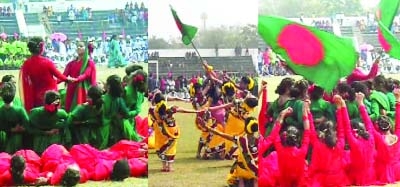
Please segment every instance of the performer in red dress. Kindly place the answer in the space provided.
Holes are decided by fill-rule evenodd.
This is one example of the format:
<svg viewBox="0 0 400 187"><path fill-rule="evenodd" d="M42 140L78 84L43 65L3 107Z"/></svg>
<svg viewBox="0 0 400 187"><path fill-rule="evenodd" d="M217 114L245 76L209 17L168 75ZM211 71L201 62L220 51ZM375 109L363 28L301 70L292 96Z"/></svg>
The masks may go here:
<svg viewBox="0 0 400 187"><path fill-rule="evenodd" d="M96 69L95 64L93 60L87 56L85 54L86 47L84 42L79 42L77 51L78 57L74 60L68 63L65 69L63 74L69 77L73 77L77 79L76 82L67 85L66 91L65 110L68 112L72 111L77 105L81 104L86 102L86 98L87 90L91 86L97 85L96 78ZM88 85L84 87L79 87L81 83Z"/></svg>
<svg viewBox="0 0 400 187"><path fill-rule="evenodd" d="M345 171L346 165L344 161L345 153L344 146L345 148L345 136L344 132L343 123L344 123L341 118L340 112L342 109L341 97L335 94L334 100L338 107L337 114L337 126L331 121L326 121L320 124L315 129L314 125L313 118L310 111L308 111L308 116L309 116L311 133L310 134L310 140L312 148L312 152L311 163L309 166L309 176L311 180L309 186L317 187L322 186L347 186L349 182Z"/></svg>
<svg viewBox="0 0 400 187"><path fill-rule="evenodd" d="M363 123L359 122L355 120L350 121L349 115L347 109L346 104L344 100L342 100L341 117L337 119L345 123L344 124L346 139L349 145L350 149L350 162L349 166L348 175L352 185L356 185L363 186L370 185L374 184L376 179L374 163L376 154L374 137L370 135L374 130L373 124L371 120L368 116L363 115ZM356 94L356 99L360 109L361 110L365 109L363 102L364 98L360 94Z"/></svg>
<svg viewBox="0 0 400 187"><path fill-rule="evenodd" d="M276 150L278 157L278 166L280 172L278 182L281 187L287 187L296 186L300 187L307 186L306 181L306 176L307 166L305 161L307 152L309 147L310 139L310 123L308 115L308 110L309 104L305 102L303 105L303 120L304 132L302 141L300 146L300 134L299 130L294 126L289 126L286 130L282 132L280 136L276 137L273 144ZM293 112L293 109L289 107L281 112L281 116L282 115L286 117ZM278 122L272 131L280 131L282 125Z"/></svg>
<svg viewBox="0 0 400 187"><path fill-rule="evenodd" d="M62 81L68 81L70 82L76 80L73 78L68 78L61 73L56 67L52 61L42 56L45 48L45 44L42 38L34 37L28 42L28 46L30 53L31 51L32 56L25 61L21 68L20 73L20 82L22 85L22 89L20 94L22 97L24 106L27 112L30 112L31 109L35 107L42 106L44 102L44 95L46 91L53 90L57 91L58 90L56 78Z"/></svg>

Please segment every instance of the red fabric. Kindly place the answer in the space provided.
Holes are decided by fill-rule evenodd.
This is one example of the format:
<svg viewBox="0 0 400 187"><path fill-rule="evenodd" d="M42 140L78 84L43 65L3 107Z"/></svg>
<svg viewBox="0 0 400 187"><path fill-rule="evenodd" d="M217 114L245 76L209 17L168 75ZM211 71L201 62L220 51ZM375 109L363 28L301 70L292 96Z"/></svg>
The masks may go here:
<svg viewBox="0 0 400 187"><path fill-rule="evenodd" d="M100 159L96 162L94 171L91 179L95 181L107 180L112 172L113 166L116 161L114 160L112 160Z"/></svg>
<svg viewBox="0 0 400 187"><path fill-rule="evenodd" d="M136 125L136 129L139 134L144 137L148 137L149 136L148 129L149 129L148 122L148 117L143 118L139 116L137 116L135 117Z"/></svg>
<svg viewBox="0 0 400 187"><path fill-rule="evenodd" d="M47 172L54 172L59 164L64 161L69 161L73 160L72 156L70 154L64 146L56 144L52 144L42 153L41 160L43 167L42 171Z"/></svg>
<svg viewBox="0 0 400 187"><path fill-rule="evenodd" d="M20 150L15 153L15 155L19 155L23 157L25 159L26 167L24 171L24 179L25 183L35 183L37 180L41 175L41 159L34 151L30 150Z"/></svg>
<svg viewBox="0 0 400 187"><path fill-rule="evenodd" d="M128 161L130 168L130 173L132 177L139 177L146 176L148 171L148 160L144 158L132 158L128 160Z"/></svg>
<svg viewBox="0 0 400 187"><path fill-rule="evenodd" d="M67 77L63 75L60 71L58 71L52 61L42 56L37 55L31 57L25 61L21 68L21 80L23 95L21 96L23 99L25 108L28 113L31 109L38 106L42 106L44 103L44 95L46 91L51 90L58 90L56 78L66 82Z"/></svg>
<svg viewBox="0 0 400 187"><path fill-rule="evenodd" d="M378 27L378 38L379 42L384 50L386 52L390 51L392 47L390 44L385 38L382 33L381 28Z"/></svg>
<svg viewBox="0 0 400 187"><path fill-rule="evenodd" d="M306 154L308 150L310 139L310 130L305 130L304 133L301 148L293 147L287 147L283 146L281 140L279 136L275 137L274 145L277 152L278 158L278 164L280 173L278 181L280 185L285 187L296 186L305 186L307 185L305 180L306 176L307 167L305 157L306 159ZM278 132L280 131L281 125L276 126Z"/></svg>
<svg viewBox="0 0 400 187"><path fill-rule="evenodd" d="M273 144L273 140L279 135L279 128L273 128L272 132L271 133L268 137L264 138L263 136L260 136L258 150L259 163L258 184L261 187L271 187L278 186L277 183L279 175L278 159L277 154L275 151L271 153L266 157L264 159L263 155L272 145ZM276 127L280 124L278 124L274 126Z"/></svg>
<svg viewBox="0 0 400 187"><path fill-rule="evenodd" d="M70 153L76 162L78 163L79 167L84 169L89 172L89 178L92 178L93 174L93 172L95 169L95 162L96 164L98 158L97 155L100 154L98 150L94 148L87 144L82 144L78 145L74 145L70 150Z"/></svg>
<svg viewBox="0 0 400 187"><path fill-rule="evenodd" d="M263 55L264 65L269 65L270 63L270 55L269 50L268 52L267 50L263 52Z"/></svg>
<svg viewBox="0 0 400 187"><path fill-rule="evenodd" d="M278 37L278 43L281 47L285 49L291 61L297 65L311 66L315 66L319 64L323 60L325 56L324 47L320 39L316 36L310 31L304 27L300 25L296 24L289 24L283 28L281 32Z"/></svg>
<svg viewBox="0 0 400 187"><path fill-rule="evenodd" d="M376 146L377 155L375 161L375 169L377 180L377 182L385 184L390 183L394 183L396 180L396 175L399 176L400 174L396 171L400 171L399 165L400 149L400 145L399 141L394 144L390 146L386 144L385 139L385 135L381 134L378 130L374 129L373 134ZM400 104L396 102L396 114L395 135L400 136ZM366 110L365 106L361 106L359 109L362 119L366 119L369 118L368 114Z"/></svg>
<svg viewBox="0 0 400 187"><path fill-rule="evenodd" d="M89 58L88 63L86 70L83 74L79 74L82 66L82 61L75 60L68 63L65 69L63 74L67 77L69 76L72 77L77 78L77 82L67 84L66 93L65 109L68 113L69 112L74 98L75 92L77 88L79 83L86 80L89 80L90 84L91 85L95 85L97 84L96 79L96 69L94 61L90 59ZM77 105L81 104L86 102L86 90L81 90L78 95L80 95L77 100Z"/></svg>
<svg viewBox="0 0 400 187"><path fill-rule="evenodd" d="M68 162L64 163L60 163L54 171L54 172L51 177L49 183L52 185L60 185L61 182L64 174L66 170L70 167L74 167L79 168L79 166L75 163ZM87 171L83 169L79 169L80 173L80 183L85 183L87 180L88 182L88 175Z"/></svg>
<svg viewBox="0 0 400 187"><path fill-rule="evenodd" d="M376 154L374 137L371 135L367 141L361 137L355 137L355 136L351 127L350 121L347 109L346 107L340 109L340 116L337 117L344 123L346 138L348 143L350 147L350 161L348 173L349 179L351 180L351 184L364 186L365 185L370 185L374 184L376 178L375 173L374 163ZM373 132L374 130L373 124L369 117L365 118L363 116L363 123L365 124L367 132Z"/></svg>
<svg viewBox="0 0 400 187"><path fill-rule="evenodd" d="M261 135L264 136L266 131L267 117L267 111L268 107L267 98L267 89L263 89L262 92L262 102L261 108L259 112L258 118L259 126L259 130Z"/></svg>
<svg viewBox="0 0 400 187"><path fill-rule="evenodd" d="M352 73L352 74L347 77L347 83L350 84L353 82L358 81L363 81L367 80L372 79L377 76L379 68L379 65L377 63L373 63L373 64L369 73L367 74L365 74L363 73L361 68L356 68Z"/></svg>
<svg viewBox="0 0 400 187"><path fill-rule="evenodd" d="M344 151L345 142L345 138L343 126L343 119L340 118L341 116L337 110L337 142L335 147L331 148L326 145L322 140L318 138L313 122L311 113L309 113L310 126L311 130L311 138L312 152L311 163L309 167L309 176L312 181L310 185L315 187L324 186L345 186L349 184L349 182L345 171L346 167L344 162L344 158L345 154Z"/></svg>
<svg viewBox="0 0 400 187"><path fill-rule="evenodd" d="M128 158L126 159L142 157L144 156L143 151L141 148L141 143L127 140L122 140L118 142L111 147L110 147L109 151L112 152L119 154L121 158Z"/></svg>
<svg viewBox="0 0 400 187"><path fill-rule="evenodd" d="M3 171L1 172L0 173L0 186L8 186L12 185L12 177L10 171L10 167L11 155L10 155L7 153L0 153L0 171Z"/></svg>

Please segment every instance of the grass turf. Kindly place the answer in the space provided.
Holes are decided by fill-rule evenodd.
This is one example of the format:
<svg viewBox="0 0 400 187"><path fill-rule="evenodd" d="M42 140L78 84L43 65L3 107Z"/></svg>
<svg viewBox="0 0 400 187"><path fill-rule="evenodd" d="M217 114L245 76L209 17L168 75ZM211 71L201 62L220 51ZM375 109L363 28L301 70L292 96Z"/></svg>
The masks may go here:
<svg viewBox="0 0 400 187"><path fill-rule="evenodd" d="M147 187L148 185L148 179L146 178L136 178L132 177L127 179L122 182L102 181L89 181L83 184L80 184L77 186L82 187L120 187L130 186L141 187ZM108 76L115 74L119 75L121 78L126 75L125 74L125 68L111 69L106 68L108 67L97 67L97 77L98 81L102 81L105 82ZM0 73L0 77L10 74L15 76L16 77L17 85L18 83L19 70L1 70ZM144 117L147 116L148 110L147 102L146 101L143 105L143 110L140 115ZM148 67L146 63L139 64L143 66L145 71L147 71ZM60 84L60 88L62 88L64 84Z"/></svg>

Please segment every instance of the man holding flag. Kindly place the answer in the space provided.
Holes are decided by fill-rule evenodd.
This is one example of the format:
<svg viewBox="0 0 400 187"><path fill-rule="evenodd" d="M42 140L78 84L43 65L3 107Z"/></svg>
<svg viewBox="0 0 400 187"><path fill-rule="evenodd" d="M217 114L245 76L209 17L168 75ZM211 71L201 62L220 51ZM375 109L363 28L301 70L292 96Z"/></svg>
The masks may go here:
<svg viewBox="0 0 400 187"><path fill-rule="evenodd" d="M81 104L86 102L86 96L88 88L97 84L96 79L96 70L95 63L89 57L89 50L88 45L83 42L79 42L77 51L78 55L77 59L74 60L68 63L65 69L63 74L68 77L72 77L76 78L76 82L67 85L66 91L65 110L68 112L72 111L77 105Z"/></svg>

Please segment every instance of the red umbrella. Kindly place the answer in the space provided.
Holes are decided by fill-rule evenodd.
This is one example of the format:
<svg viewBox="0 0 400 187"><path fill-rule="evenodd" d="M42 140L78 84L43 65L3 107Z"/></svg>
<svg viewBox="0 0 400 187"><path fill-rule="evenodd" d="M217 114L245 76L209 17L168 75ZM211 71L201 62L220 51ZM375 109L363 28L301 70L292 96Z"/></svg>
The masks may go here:
<svg viewBox="0 0 400 187"><path fill-rule="evenodd" d="M64 33L53 33L51 36L52 41L53 39L57 40L64 41L68 38L67 37Z"/></svg>

